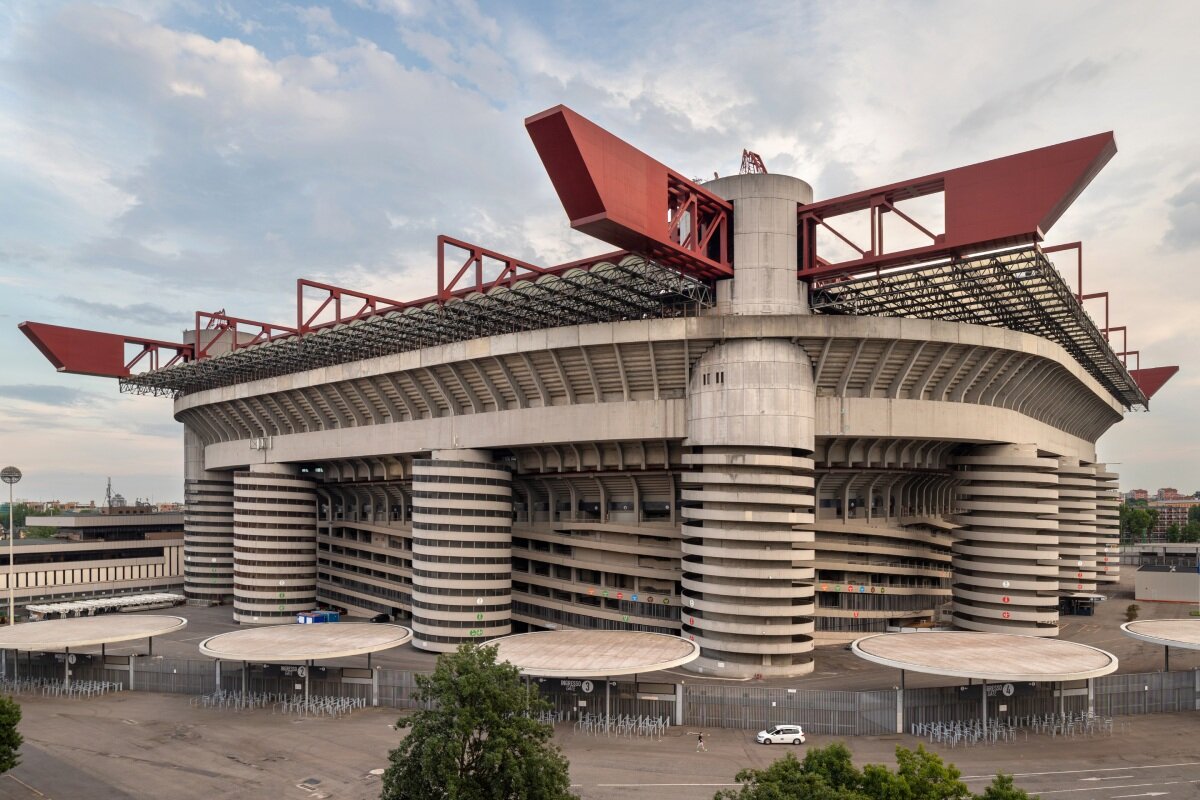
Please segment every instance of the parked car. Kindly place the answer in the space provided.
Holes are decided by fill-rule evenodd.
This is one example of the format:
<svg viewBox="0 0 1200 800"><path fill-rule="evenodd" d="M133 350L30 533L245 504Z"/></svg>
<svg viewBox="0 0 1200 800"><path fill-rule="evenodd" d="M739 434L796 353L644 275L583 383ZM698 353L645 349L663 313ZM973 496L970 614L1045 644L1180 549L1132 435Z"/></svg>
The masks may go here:
<svg viewBox="0 0 1200 800"><path fill-rule="evenodd" d="M387 623L391 622L391 618L389 614L385 613L380 613L370 618L369 622L374 623Z"/></svg>
<svg viewBox="0 0 1200 800"><path fill-rule="evenodd" d="M758 733L756 739L757 743L768 745L775 743L790 743L796 745L803 744L806 740L802 727L798 725L777 725Z"/></svg>

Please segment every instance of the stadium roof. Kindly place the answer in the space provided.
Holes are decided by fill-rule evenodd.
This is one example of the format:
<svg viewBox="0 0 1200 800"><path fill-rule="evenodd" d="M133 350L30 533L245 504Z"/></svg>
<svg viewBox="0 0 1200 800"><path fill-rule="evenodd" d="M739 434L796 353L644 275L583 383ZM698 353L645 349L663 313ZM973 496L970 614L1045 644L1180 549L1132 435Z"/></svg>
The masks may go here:
<svg viewBox="0 0 1200 800"><path fill-rule="evenodd" d="M1033 334L1056 342L1126 407L1146 406L1147 398L1070 288L1041 249L1031 246L959 259L946 259L930 264L839 277L813 282L812 310L816 313L919 318L985 325Z"/></svg>
<svg viewBox="0 0 1200 800"><path fill-rule="evenodd" d="M637 256L626 256L616 263L604 262L554 275L545 275L438 303L410 307L233 350L223 354L121 378L122 391L157 394L183 394L347 362L487 336L568 325L687 315L712 304L710 287L702 281Z"/></svg>

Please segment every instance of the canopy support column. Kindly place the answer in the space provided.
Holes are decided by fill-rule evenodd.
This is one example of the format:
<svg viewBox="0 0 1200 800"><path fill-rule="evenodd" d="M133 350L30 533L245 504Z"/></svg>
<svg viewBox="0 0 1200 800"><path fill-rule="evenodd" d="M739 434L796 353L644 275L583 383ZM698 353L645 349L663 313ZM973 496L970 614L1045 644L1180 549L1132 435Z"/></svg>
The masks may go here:
<svg viewBox="0 0 1200 800"><path fill-rule="evenodd" d="M304 677L304 694L306 710L308 705L310 693L309 692L309 677L313 663L311 660L307 662Z"/></svg>
<svg viewBox="0 0 1200 800"><path fill-rule="evenodd" d="M218 692L221 690L221 659L215 659L214 664L215 669L214 680L214 690Z"/></svg>
<svg viewBox="0 0 1200 800"><path fill-rule="evenodd" d="M1164 672L1169 672L1170 670L1169 650L1169 646L1164 646L1163 650L1164 654Z"/></svg>
<svg viewBox="0 0 1200 800"><path fill-rule="evenodd" d="M897 708L896 712L897 718L897 733L903 734L905 721L905 708L904 710L905 698L906 670L900 669L900 683L897 695Z"/></svg>
<svg viewBox="0 0 1200 800"><path fill-rule="evenodd" d="M64 688L69 688L70 684L70 652L69 647L65 648L64 665Z"/></svg>
<svg viewBox="0 0 1200 800"><path fill-rule="evenodd" d="M1092 678L1088 678L1086 682L1087 686L1087 691L1088 705L1087 712L1089 717L1095 716L1095 708L1094 683Z"/></svg>
<svg viewBox="0 0 1200 800"><path fill-rule="evenodd" d="M246 661L242 661L242 693L243 699L247 695L248 683L248 665Z"/></svg>
<svg viewBox="0 0 1200 800"><path fill-rule="evenodd" d="M610 723L611 712L610 697L610 680L606 675L605 680L605 706L606 732Z"/></svg>
<svg viewBox="0 0 1200 800"><path fill-rule="evenodd" d="M987 726L987 679L982 679L981 684L982 710L982 719L985 737L986 736Z"/></svg>
<svg viewBox="0 0 1200 800"><path fill-rule="evenodd" d="M372 682L371 687L372 707L379 707L379 667L375 667L372 671Z"/></svg>
<svg viewBox="0 0 1200 800"><path fill-rule="evenodd" d="M1065 689L1064 682L1060 681L1058 684L1059 696L1059 714L1060 718L1065 719Z"/></svg>

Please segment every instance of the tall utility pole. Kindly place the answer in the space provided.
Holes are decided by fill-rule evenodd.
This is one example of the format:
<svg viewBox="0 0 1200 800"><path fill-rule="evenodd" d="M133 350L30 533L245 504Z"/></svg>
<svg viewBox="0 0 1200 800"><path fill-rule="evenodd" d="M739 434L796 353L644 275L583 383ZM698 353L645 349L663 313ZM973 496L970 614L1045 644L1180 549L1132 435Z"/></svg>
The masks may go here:
<svg viewBox="0 0 1200 800"><path fill-rule="evenodd" d="M9 606L8 613L8 625L15 625L14 565L15 513L13 501L13 487L22 477L21 471L17 467L9 466L0 471L0 480L9 485L9 492L10 496L8 506L9 528L9 558L7 578Z"/></svg>

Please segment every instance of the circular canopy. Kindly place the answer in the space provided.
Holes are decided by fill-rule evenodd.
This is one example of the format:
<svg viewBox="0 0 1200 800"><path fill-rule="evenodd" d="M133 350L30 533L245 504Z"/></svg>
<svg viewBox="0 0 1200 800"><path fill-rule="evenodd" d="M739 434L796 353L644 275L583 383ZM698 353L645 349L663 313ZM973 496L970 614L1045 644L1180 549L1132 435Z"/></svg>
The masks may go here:
<svg viewBox="0 0 1200 800"><path fill-rule="evenodd" d="M498 639L490 643L498 647L497 660L511 662L523 674L540 677L574 678L607 677L650 672L680 666L696 659L699 655L699 647L693 642L674 635L634 631L561 630L518 634Z"/></svg>
<svg viewBox="0 0 1200 800"><path fill-rule="evenodd" d="M367 623L319 623L315 624L290 624L242 629L213 636L200 643L199 650L204 655L223 660L281 663L303 662L338 658L377 652L403 645L412 639L412 630L398 625Z"/></svg>
<svg viewBox="0 0 1200 800"><path fill-rule="evenodd" d="M33 622L0 628L0 649L12 649L24 651L54 651L91 645L108 644L153 637L183 629L187 624L187 620L178 616L154 615L104 615L96 617L71 618Z"/></svg>
<svg viewBox="0 0 1200 800"><path fill-rule="evenodd" d="M1143 620L1125 623L1120 626L1124 633L1136 639L1158 645L1189 649L1200 649L1200 618L1194 619L1171 619Z"/></svg>
<svg viewBox="0 0 1200 800"><path fill-rule="evenodd" d="M878 634L857 640L852 645L853 652L860 657L878 664L926 674L999 681L1026 681L1033 682L1078 680L1110 674L1118 668L1118 660L1114 655L1094 647L1062 640L1012 634L952 631Z"/></svg>

